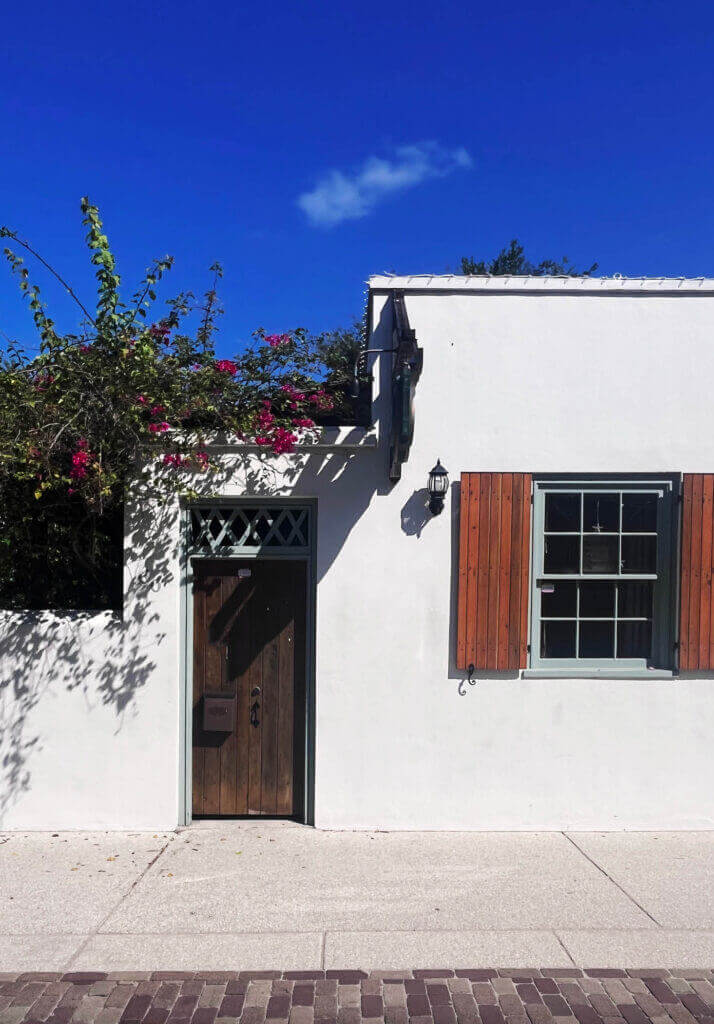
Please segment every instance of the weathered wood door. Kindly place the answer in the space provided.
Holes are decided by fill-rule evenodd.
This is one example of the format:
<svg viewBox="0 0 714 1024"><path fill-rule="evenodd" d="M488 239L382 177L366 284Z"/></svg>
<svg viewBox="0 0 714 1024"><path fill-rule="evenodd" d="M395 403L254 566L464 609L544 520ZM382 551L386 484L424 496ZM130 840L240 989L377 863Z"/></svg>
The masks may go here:
<svg viewBox="0 0 714 1024"><path fill-rule="evenodd" d="M193 565L194 662L193 673L193 814L212 816L240 815L302 817L305 761L305 666L307 567L303 560L233 560L195 559ZM204 710L208 693L235 696L235 713L220 732L204 729Z"/></svg>

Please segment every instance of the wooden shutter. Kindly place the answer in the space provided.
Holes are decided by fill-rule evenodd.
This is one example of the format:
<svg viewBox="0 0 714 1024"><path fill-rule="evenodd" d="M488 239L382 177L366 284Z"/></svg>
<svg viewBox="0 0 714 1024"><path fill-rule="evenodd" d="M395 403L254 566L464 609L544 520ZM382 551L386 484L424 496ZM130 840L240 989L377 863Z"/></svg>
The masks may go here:
<svg viewBox="0 0 714 1024"><path fill-rule="evenodd" d="M714 474L685 474L683 480L681 579L680 596L680 611L679 668L686 671L714 668L714 629L712 595L712 567L714 548Z"/></svg>
<svg viewBox="0 0 714 1024"><path fill-rule="evenodd" d="M475 669L498 670L514 670L527 667L528 593L530 557L531 475L520 473L463 473L461 479L458 619L457 667L465 671L471 663Z"/></svg>

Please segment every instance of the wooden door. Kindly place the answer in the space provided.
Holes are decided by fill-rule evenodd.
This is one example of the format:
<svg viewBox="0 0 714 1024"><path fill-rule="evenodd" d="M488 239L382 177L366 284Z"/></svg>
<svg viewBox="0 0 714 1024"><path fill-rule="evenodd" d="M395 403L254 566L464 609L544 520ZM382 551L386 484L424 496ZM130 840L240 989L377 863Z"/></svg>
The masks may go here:
<svg viewBox="0 0 714 1024"><path fill-rule="evenodd" d="M305 762L305 659L307 581L305 561L285 560L230 560L196 559L192 562L194 575L193 762L193 814L208 816L269 816L302 817ZM204 729L204 709L210 694L235 695L235 710L221 732Z"/></svg>

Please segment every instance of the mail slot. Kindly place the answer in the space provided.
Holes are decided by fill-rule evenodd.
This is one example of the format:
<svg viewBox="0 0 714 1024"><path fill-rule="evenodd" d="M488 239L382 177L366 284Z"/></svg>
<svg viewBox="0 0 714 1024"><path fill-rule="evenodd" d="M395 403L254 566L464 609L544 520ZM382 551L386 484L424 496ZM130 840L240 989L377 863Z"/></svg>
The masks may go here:
<svg viewBox="0 0 714 1024"><path fill-rule="evenodd" d="M205 693L203 699L203 731L210 731L229 732L233 730L236 716L236 695L228 693Z"/></svg>

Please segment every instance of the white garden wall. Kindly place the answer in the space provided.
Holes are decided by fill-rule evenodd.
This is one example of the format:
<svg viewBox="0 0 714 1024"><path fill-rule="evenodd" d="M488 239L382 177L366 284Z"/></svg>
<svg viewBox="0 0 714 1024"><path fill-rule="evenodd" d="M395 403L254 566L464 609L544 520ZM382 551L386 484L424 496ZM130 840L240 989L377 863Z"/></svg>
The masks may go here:
<svg viewBox="0 0 714 1024"><path fill-rule="evenodd" d="M335 446L270 468L252 453L226 455L222 494L240 496L252 491L318 498L316 646L316 825L323 828L468 829L682 829L714 827L710 750L714 724L714 679L702 677L633 680L531 679L495 674L458 694L462 674L453 669L459 474L464 470L646 473L714 471L711 388L714 371L714 282L657 284L580 282L532 282L425 279L374 279L372 347L391 346L391 287L405 287L408 316L425 355L417 392L415 440L400 482L390 487L387 477L389 356L375 357L382 373L376 396L377 447L350 435ZM136 522L127 565L127 603L123 623L108 617L5 616L0 651L0 750L5 828L70 827L166 828L181 820L181 615L178 509L153 510ZM424 510L426 474L439 456L454 482L443 516L432 518ZM155 552L143 578L144 551Z"/></svg>

